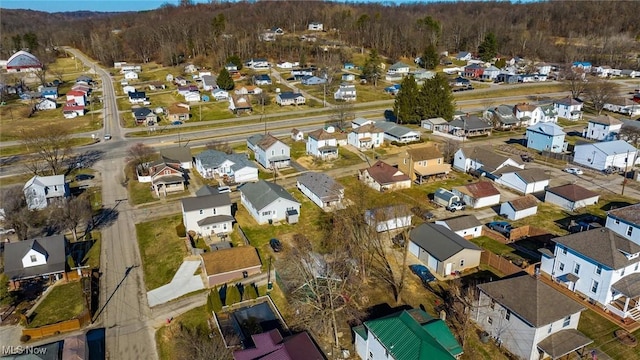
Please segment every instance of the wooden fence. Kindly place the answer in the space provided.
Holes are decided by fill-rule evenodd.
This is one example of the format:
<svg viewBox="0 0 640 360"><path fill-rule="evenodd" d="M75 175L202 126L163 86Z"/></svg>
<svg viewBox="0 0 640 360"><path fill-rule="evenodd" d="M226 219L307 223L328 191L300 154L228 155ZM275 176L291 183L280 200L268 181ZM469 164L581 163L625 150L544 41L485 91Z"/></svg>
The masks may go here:
<svg viewBox="0 0 640 360"><path fill-rule="evenodd" d="M66 332L74 331L80 329L91 321L91 316L89 310L74 319L65 321L54 324L44 326L36 328L26 328L22 330L22 336L28 336L32 339L36 339L50 336L55 335Z"/></svg>
<svg viewBox="0 0 640 360"><path fill-rule="evenodd" d="M496 269L502 273L506 276L521 272L525 270L514 264L510 261L500 256L485 250L481 254L480 262Z"/></svg>

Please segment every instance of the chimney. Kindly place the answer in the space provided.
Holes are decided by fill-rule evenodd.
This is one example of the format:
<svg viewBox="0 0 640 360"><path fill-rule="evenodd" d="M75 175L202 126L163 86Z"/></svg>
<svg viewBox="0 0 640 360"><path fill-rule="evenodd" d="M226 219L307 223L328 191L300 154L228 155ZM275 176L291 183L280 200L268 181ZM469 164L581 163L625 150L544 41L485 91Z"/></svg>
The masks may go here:
<svg viewBox="0 0 640 360"><path fill-rule="evenodd" d="M442 321L446 321L446 314L445 310L441 310L440 313L440 318Z"/></svg>

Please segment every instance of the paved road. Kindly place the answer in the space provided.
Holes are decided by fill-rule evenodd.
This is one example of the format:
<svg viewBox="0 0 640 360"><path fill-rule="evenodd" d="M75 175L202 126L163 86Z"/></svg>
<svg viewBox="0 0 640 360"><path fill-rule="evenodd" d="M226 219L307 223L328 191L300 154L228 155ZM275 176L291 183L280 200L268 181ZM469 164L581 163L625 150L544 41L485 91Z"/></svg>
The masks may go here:
<svg viewBox="0 0 640 360"><path fill-rule="evenodd" d="M127 189L121 185L125 165L123 157L113 158L107 156L93 167L100 172L102 180L102 200L105 208L110 208L117 217L113 223L102 230L101 277L100 305L105 307L98 319L106 328L106 337L107 359L156 359L157 356L153 334L146 327L151 314L148 306L139 251L136 238L135 227L131 217L126 215L131 208L127 199ZM96 70L103 83L104 131L112 135L109 146L104 146L106 153L126 146L123 140L123 134L119 121L114 89L109 73L93 63L79 52L69 49L78 59Z"/></svg>

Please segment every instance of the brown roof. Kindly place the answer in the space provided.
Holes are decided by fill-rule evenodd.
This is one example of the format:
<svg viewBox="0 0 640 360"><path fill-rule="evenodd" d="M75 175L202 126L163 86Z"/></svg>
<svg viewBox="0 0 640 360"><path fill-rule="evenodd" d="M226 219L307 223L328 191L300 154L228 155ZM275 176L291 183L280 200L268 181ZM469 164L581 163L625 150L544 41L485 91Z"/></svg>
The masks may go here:
<svg viewBox="0 0 640 360"><path fill-rule="evenodd" d="M548 188L547 191L564 198L573 202L588 199L594 197L599 196L599 194L578 185L574 184L568 184L552 188Z"/></svg>
<svg viewBox="0 0 640 360"><path fill-rule="evenodd" d="M488 181L480 181L480 182L454 187L454 188L463 193L471 196L475 198L479 198L491 196L495 195L499 195L500 193L492 183Z"/></svg>
<svg viewBox="0 0 640 360"><path fill-rule="evenodd" d="M536 106L531 104L525 103L521 103L516 105L515 104L515 108L520 111L526 112L530 112L535 110L538 107Z"/></svg>
<svg viewBox="0 0 640 360"><path fill-rule="evenodd" d="M536 207L538 202L536 198L532 195L526 195L510 201L509 202L509 203L513 209L517 211L531 208Z"/></svg>
<svg viewBox="0 0 640 360"><path fill-rule="evenodd" d="M482 223L473 215L463 215L459 216L442 220L441 221L445 223L449 229L455 232L456 231L464 230L476 227L481 227ZM437 220L436 224L440 223Z"/></svg>
<svg viewBox="0 0 640 360"><path fill-rule="evenodd" d="M608 211L608 215L626 222L637 225L640 225L640 203Z"/></svg>
<svg viewBox="0 0 640 360"><path fill-rule="evenodd" d="M178 104L172 104L167 110L169 114L185 114L190 112L189 107L190 106L185 106Z"/></svg>
<svg viewBox="0 0 640 360"><path fill-rule="evenodd" d="M256 145L260 148L264 150L268 149L270 147L274 144L279 141L278 139L269 133L268 133L262 137L257 143Z"/></svg>
<svg viewBox="0 0 640 360"><path fill-rule="evenodd" d="M255 247L249 246L240 246L231 248L208 252L201 255L206 271L207 276L241 270L262 265Z"/></svg>
<svg viewBox="0 0 640 360"><path fill-rule="evenodd" d="M478 288L490 297L496 302L508 309L522 319L537 328L554 322L581 311L585 309L583 306L543 282L528 275L523 275L516 277L495 281L479 285Z"/></svg>
<svg viewBox="0 0 640 360"><path fill-rule="evenodd" d="M384 131L372 124L365 124L367 125L359 126L359 127L352 130L353 132L358 133L381 133Z"/></svg>
<svg viewBox="0 0 640 360"><path fill-rule="evenodd" d="M407 152L411 157L412 161L418 161L434 159L442 158L443 156L442 154L436 146L430 145L431 146L426 146L418 148L412 148L407 150Z"/></svg>
<svg viewBox="0 0 640 360"><path fill-rule="evenodd" d="M380 184L388 184L397 182L410 180L409 177L396 168L381 161L378 161L372 166L363 170L368 172L370 177Z"/></svg>
<svg viewBox="0 0 640 360"><path fill-rule="evenodd" d="M336 139L335 133L331 133L326 131L326 130L321 128L314 131L308 133L308 137L318 140Z"/></svg>
<svg viewBox="0 0 640 360"><path fill-rule="evenodd" d="M598 124L607 125L609 126L614 125L619 125L623 123L619 120L609 115L601 115L597 117L590 120L588 121L590 122Z"/></svg>

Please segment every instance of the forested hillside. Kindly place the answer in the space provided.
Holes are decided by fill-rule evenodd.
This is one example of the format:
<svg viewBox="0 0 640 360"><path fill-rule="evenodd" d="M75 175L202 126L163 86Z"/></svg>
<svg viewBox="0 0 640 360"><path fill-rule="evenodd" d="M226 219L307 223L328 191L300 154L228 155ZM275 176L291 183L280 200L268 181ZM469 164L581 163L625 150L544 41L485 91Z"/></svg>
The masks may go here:
<svg viewBox="0 0 640 360"><path fill-rule="evenodd" d="M32 33L38 37L38 49L32 49L36 54L57 45L71 45L81 49L108 65L119 60L135 62L156 61L168 64L191 61L218 68L231 53L244 59L254 56L262 56L274 59L314 59L326 52L335 52L341 61L349 60L350 52L332 45L350 45L354 50L376 48L379 53L392 59L420 56L429 44L435 43L438 51L476 51L488 32L496 34L499 55L520 56L555 62L581 60L618 67L638 68L638 51L640 47L640 23L637 19L638 5L632 1L553 1L519 4L504 2L471 2L395 5L369 4L348 4L324 2L220 2L192 5L186 0L182 6L166 5L158 10L136 13L116 13L112 14L80 12L50 14L32 11L2 10L0 53L5 60L18 47L26 47L25 34ZM314 42L304 42L291 34L301 35L312 21L323 22L325 30ZM272 42L259 41L259 36L264 30L273 27L284 28L285 35Z"/></svg>

